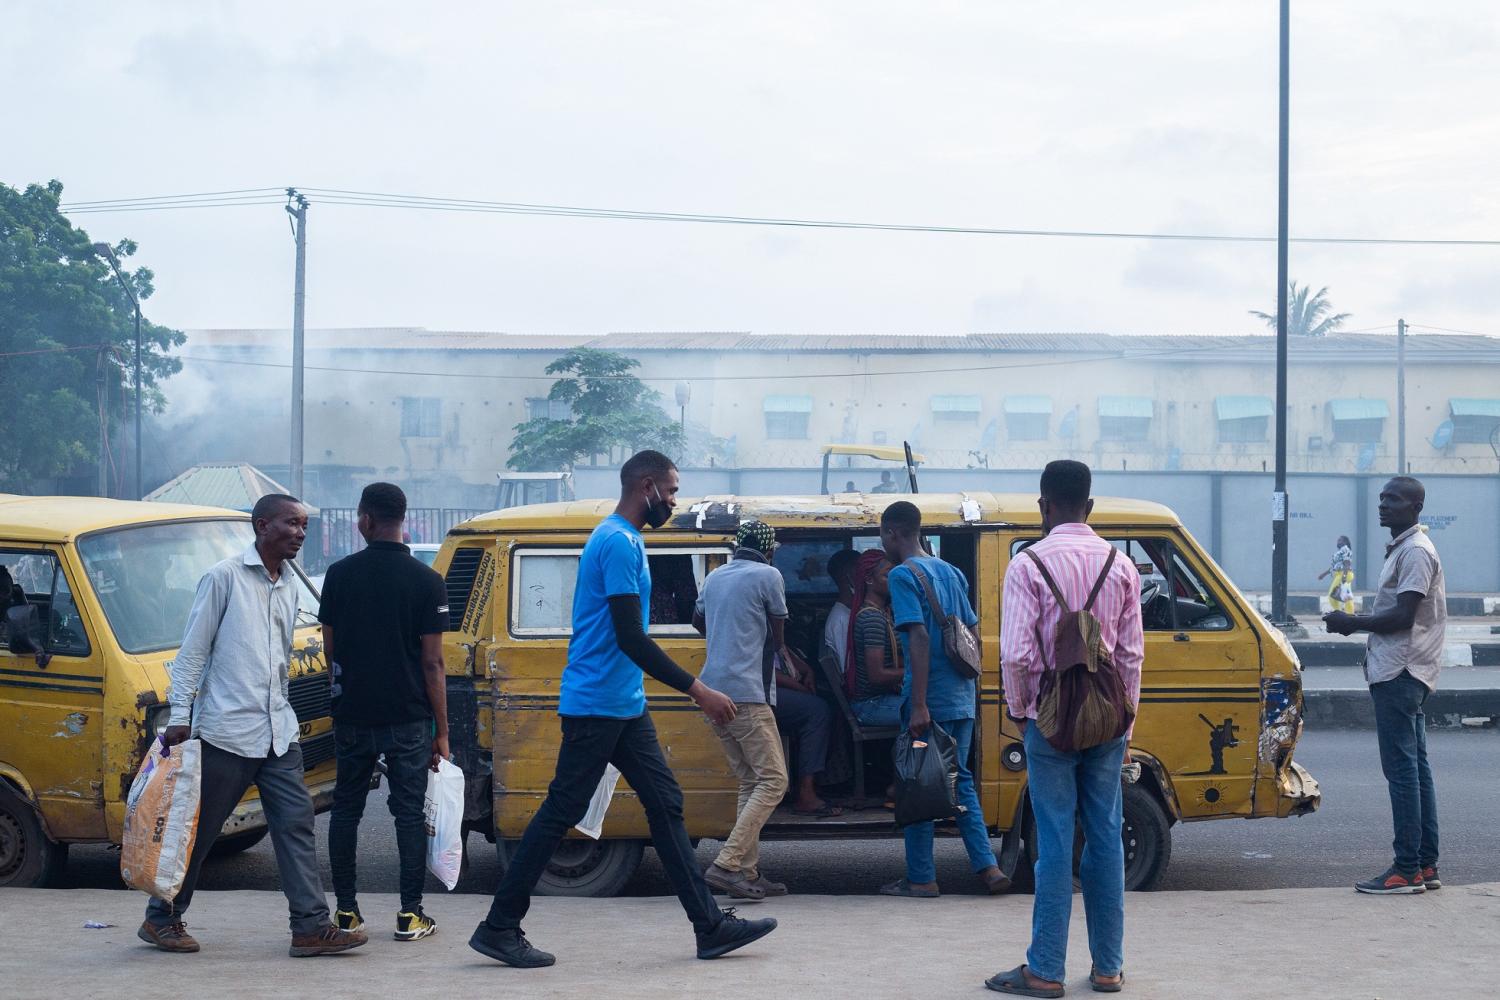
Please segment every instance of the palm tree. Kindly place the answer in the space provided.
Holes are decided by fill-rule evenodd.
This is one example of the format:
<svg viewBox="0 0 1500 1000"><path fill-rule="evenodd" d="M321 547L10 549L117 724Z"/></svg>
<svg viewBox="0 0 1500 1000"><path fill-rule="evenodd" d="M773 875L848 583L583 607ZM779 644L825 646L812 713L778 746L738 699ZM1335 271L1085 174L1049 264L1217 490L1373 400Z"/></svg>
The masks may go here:
<svg viewBox="0 0 1500 1000"><path fill-rule="evenodd" d="M1326 298L1327 288L1323 288L1310 295L1310 286L1299 287L1293 280L1289 285L1289 311L1288 336L1321 337L1338 330L1352 314L1346 313L1328 315L1332 308ZM1264 321L1274 331L1277 326L1277 315L1250 309L1250 314Z"/></svg>

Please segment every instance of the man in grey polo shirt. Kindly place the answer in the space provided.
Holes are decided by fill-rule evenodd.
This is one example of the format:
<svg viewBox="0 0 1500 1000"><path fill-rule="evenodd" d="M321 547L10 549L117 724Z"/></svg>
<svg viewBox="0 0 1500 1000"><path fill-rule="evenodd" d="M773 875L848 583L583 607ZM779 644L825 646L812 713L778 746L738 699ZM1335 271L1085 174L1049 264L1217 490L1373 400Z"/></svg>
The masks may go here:
<svg viewBox="0 0 1500 1000"><path fill-rule="evenodd" d="M738 526L734 559L707 576L695 607L694 624L707 638L706 664L699 680L731 698L737 707L735 717L727 723L711 722L739 783L737 822L717 858L704 873L707 884L736 898L758 899L787 893L786 886L766 880L758 871L760 831L788 790L788 774L772 704L775 700L774 655L783 649L787 610L782 575L769 562L776 543L773 529L763 521L749 520Z"/></svg>
<svg viewBox="0 0 1500 1000"><path fill-rule="evenodd" d="M1372 615L1352 615L1338 610L1323 617L1330 631L1347 636L1358 631L1370 632L1364 669L1374 704L1382 768L1388 783L1394 821L1394 863L1382 875L1356 884L1357 891L1374 894L1417 893L1441 888L1438 866L1439 833L1434 785L1426 751L1424 703L1436 686L1443 661L1446 615L1444 575L1437 552L1418 519L1425 503L1425 489L1417 479L1401 476L1387 482L1379 495L1379 521L1391 531Z"/></svg>

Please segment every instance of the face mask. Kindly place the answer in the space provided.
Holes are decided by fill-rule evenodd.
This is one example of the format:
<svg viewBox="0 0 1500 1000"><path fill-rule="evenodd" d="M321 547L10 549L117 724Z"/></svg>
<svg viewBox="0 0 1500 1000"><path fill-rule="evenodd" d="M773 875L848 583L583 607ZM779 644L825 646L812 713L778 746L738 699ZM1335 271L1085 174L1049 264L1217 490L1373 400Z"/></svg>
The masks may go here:
<svg viewBox="0 0 1500 1000"><path fill-rule="evenodd" d="M671 518L671 509L662 498L658 488L653 483L653 491L656 495L656 500L649 503L645 512L646 523L653 529L662 527Z"/></svg>

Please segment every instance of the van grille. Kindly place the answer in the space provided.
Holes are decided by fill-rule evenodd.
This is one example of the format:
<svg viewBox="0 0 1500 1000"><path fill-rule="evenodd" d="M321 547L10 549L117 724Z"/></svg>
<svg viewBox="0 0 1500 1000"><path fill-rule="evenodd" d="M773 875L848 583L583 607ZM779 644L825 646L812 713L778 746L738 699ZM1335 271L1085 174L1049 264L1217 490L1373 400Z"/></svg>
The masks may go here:
<svg viewBox="0 0 1500 1000"><path fill-rule="evenodd" d="M334 757L335 751L334 733L330 731L314 737L300 741L302 753L304 771L309 771Z"/></svg>
<svg viewBox="0 0 1500 1000"><path fill-rule="evenodd" d="M327 670L290 679L288 686L288 699L300 724L329 716L331 709L331 697L330 674Z"/></svg>
<svg viewBox="0 0 1500 1000"><path fill-rule="evenodd" d="M449 612L449 622L448 631L460 631L472 593L484 549L480 547L465 547L455 550L445 578Z"/></svg>

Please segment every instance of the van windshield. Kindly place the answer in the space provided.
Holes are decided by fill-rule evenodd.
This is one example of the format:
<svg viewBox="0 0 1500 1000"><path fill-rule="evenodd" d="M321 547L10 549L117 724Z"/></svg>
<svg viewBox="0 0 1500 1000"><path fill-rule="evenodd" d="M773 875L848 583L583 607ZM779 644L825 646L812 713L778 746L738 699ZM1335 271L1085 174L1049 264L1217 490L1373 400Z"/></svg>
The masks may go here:
<svg viewBox="0 0 1500 1000"><path fill-rule="evenodd" d="M120 647L128 653L146 653L179 646L200 578L216 562L242 554L254 538L249 520L222 520L175 522L136 526L90 535L78 543L85 570ZM298 624L313 624L317 601L299 571L294 574L299 609Z"/></svg>

